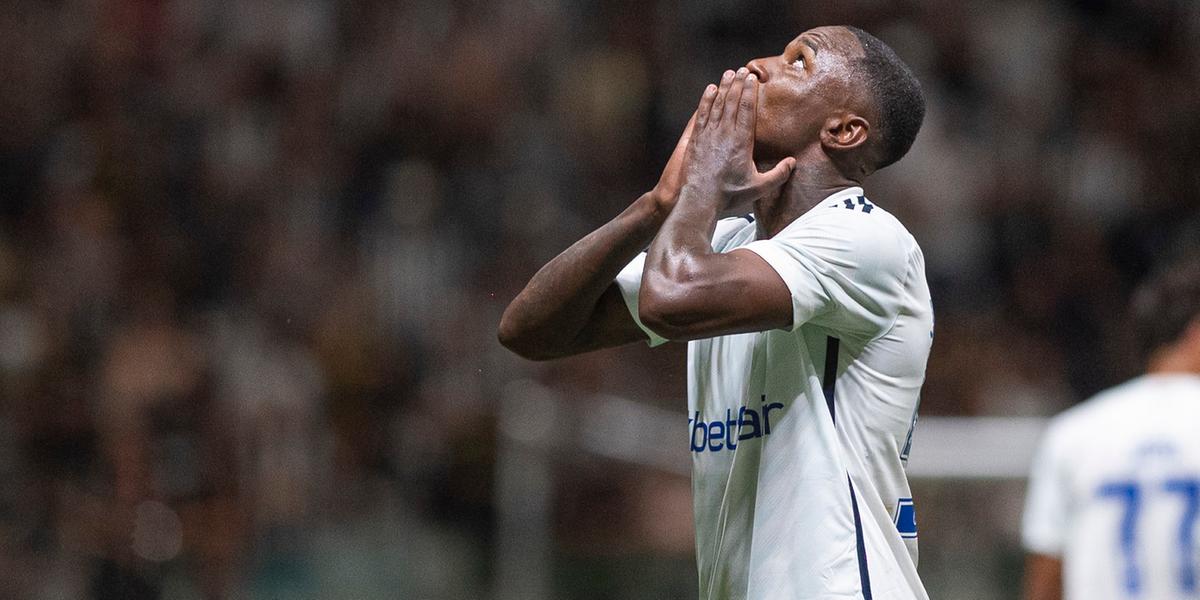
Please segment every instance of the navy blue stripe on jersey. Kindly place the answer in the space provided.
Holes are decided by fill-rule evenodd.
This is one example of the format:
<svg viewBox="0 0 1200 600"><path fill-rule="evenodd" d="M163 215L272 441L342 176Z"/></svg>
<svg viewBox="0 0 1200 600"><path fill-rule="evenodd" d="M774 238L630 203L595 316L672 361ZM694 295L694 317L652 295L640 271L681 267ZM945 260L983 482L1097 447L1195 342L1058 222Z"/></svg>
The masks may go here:
<svg viewBox="0 0 1200 600"><path fill-rule="evenodd" d="M872 596L866 552L861 521L859 511L857 506L856 497L853 484L848 477L855 530L857 555L860 577L860 581L864 600L872 600Z"/></svg>
<svg viewBox="0 0 1200 600"><path fill-rule="evenodd" d="M746 214L741 217L741 218L745 219L750 223L754 223L755 219L753 215L751 214Z"/></svg>
<svg viewBox="0 0 1200 600"><path fill-rule="evenodd" d="M823 392L831 418L836 424L835 409L835 397L834 395L838 363L840 343L840 339L829 336L827 340L825 362L823 378Z"/></svg>
<svg viewBox="0 0 1200 600"><path fill-rule="evenodd" d="M864 600L872 600L873 596L871 590L865 545L862 528L861 520L853 484L848 475L847 481L849 486L855 532L857 558L859 569L861 586ZM835 391L840 344L839 338L827 336L825 364L822 383L823 391L831 418L836 425L835 400Z"/></svg>

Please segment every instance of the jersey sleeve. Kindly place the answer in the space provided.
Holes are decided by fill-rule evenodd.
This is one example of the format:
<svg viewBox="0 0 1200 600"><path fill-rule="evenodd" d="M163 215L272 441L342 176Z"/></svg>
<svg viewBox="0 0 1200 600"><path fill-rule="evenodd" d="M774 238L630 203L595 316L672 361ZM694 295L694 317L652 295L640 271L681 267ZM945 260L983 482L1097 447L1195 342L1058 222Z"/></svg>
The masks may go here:
<svg viewBox="0 0 1200 600"><path fill-rule="evenodd" d="M724 252L736 246L737 242L753 224L754 220L752 216L731 217L718 220L715 226L711 244L714 252Z"/></svg>
<svg viewBox="0 0 1200 600"><path fill-rule="evenodd" d="M644 325L639 316L638 299L646 255L643 251L621 270L615 279L626 305L637 326L650 337L648 342L651 347L656 347L668 341L667 339L659 335Z"/></svg>
<svg viewBox="0 0 1200 600"><path fill-rule="evenodd" d="M621 292L623 298L635 322L649 336L649 346L655 347L669 341L645 326L640 319L638 308L638 298L644 266L647 255L643 252L633 259L618 275L615 280ZM714 229L712 244L714 251L721 252L734 243L738 235L754 220L750 217L734 217L719 220Z"/></svg>
<svg viewBox="0 0 1200 600"><path fill-rule="evenodd" d="M1022 544L1028 552L1060 557L1065 541L1069 504L1069 488L1067 484L1062 446L1063 442L1062 428L1052 426L1046 433L1035 455L1031 469L1024 513L1022 519Z"/></svg>
<svg viewBox="0 0 1200 600"><path fill-rule="evenodd" d="M841 332L872 338L886 331L899 315L905 282L914 263L911 255L914 244L895 220L881 211L872 213L827 205L816 207L771 239L755 241L743 247L761 256L777 273L790 290L793 312L792 330L805 323L813 323Z"/></svg>

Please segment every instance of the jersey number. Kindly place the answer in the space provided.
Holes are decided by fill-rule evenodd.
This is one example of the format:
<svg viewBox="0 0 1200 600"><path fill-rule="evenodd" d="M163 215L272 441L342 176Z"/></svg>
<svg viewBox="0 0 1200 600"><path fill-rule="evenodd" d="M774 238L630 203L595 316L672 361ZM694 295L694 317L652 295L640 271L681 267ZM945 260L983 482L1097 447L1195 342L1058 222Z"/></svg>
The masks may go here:
<svg viewBox="0 0 1200 600"><path fill-rule="evenodd" d="M1168 480L1162 486L1145 486L1135 481L1117 481L1101 485L1097 493L1099 497L1119 501L1123 507L1119 528L1119 548L1124 561L1122 576L1125 589L1131 596L1139 594L1142 586L1135 549L1137 537L1139 518L1147 492L1159 491L1181 498L1184 507L1178 529L1177 546L1180 560L1179 585L1184 593L1190 595L1197 589L1195 562L1195 527L1200 516L1200 479L1189 479L1181 478Z"/></svg>

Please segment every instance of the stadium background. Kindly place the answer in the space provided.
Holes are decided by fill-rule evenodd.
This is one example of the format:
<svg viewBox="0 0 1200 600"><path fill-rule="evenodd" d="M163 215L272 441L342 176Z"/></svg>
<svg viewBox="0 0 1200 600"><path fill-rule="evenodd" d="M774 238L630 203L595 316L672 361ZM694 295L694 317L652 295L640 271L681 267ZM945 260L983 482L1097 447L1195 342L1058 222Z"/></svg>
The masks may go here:
<svg viewBox="0 0 1200 600"><path fill-rule="evenodd" d="M735 2L533 0L360 2L216 0L13 1L0 14L0 595L6 598L500 598L496 484L499 398L521 380L552 389L560 409L582 415L598 393L678 412L683 402L683 346L625 348L542 365L525 362L497 346L494 330L502 309L537 266L651 187L704 84L751 57L776 53L796 33L813 25L847 22L877 33L912 64L926 88L929 116L911 155L867 184L868 195L900 216L925 249L939 322L921 414L1048 416L1137 371L1123 306L1130 287L1157 261L1200 245L1200 3L1167 0L1105 1ZM689 482L676 473L564 452L552 464L549 598L694 598ZM935 598L1015 598L1021 558L1016 534L1021 480L915 481L925 580ZM683 438L661 431L657 441L684 454ZM918 425L912 461L921 461L922 435Z"/></svg>

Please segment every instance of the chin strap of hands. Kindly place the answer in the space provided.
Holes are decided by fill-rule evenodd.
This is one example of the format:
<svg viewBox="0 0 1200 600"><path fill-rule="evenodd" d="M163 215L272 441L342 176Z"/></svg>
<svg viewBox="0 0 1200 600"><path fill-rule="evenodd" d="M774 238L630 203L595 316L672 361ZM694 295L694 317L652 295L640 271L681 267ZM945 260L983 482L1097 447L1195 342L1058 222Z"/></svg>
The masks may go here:
<svg viewBox="0 0 1200 600"><path fill-rule="evenodd" d="M795 164L795 158L787 157L767 172L759 172L753 160L753 150L759 92L759 84L756 75L743 68L735 72L726 70L719 86L710 84L701 96L685 158L683 196L695 195L711 199L718 195L724 210L746 208L759 199L776 195L787 181Z"/></svg>

